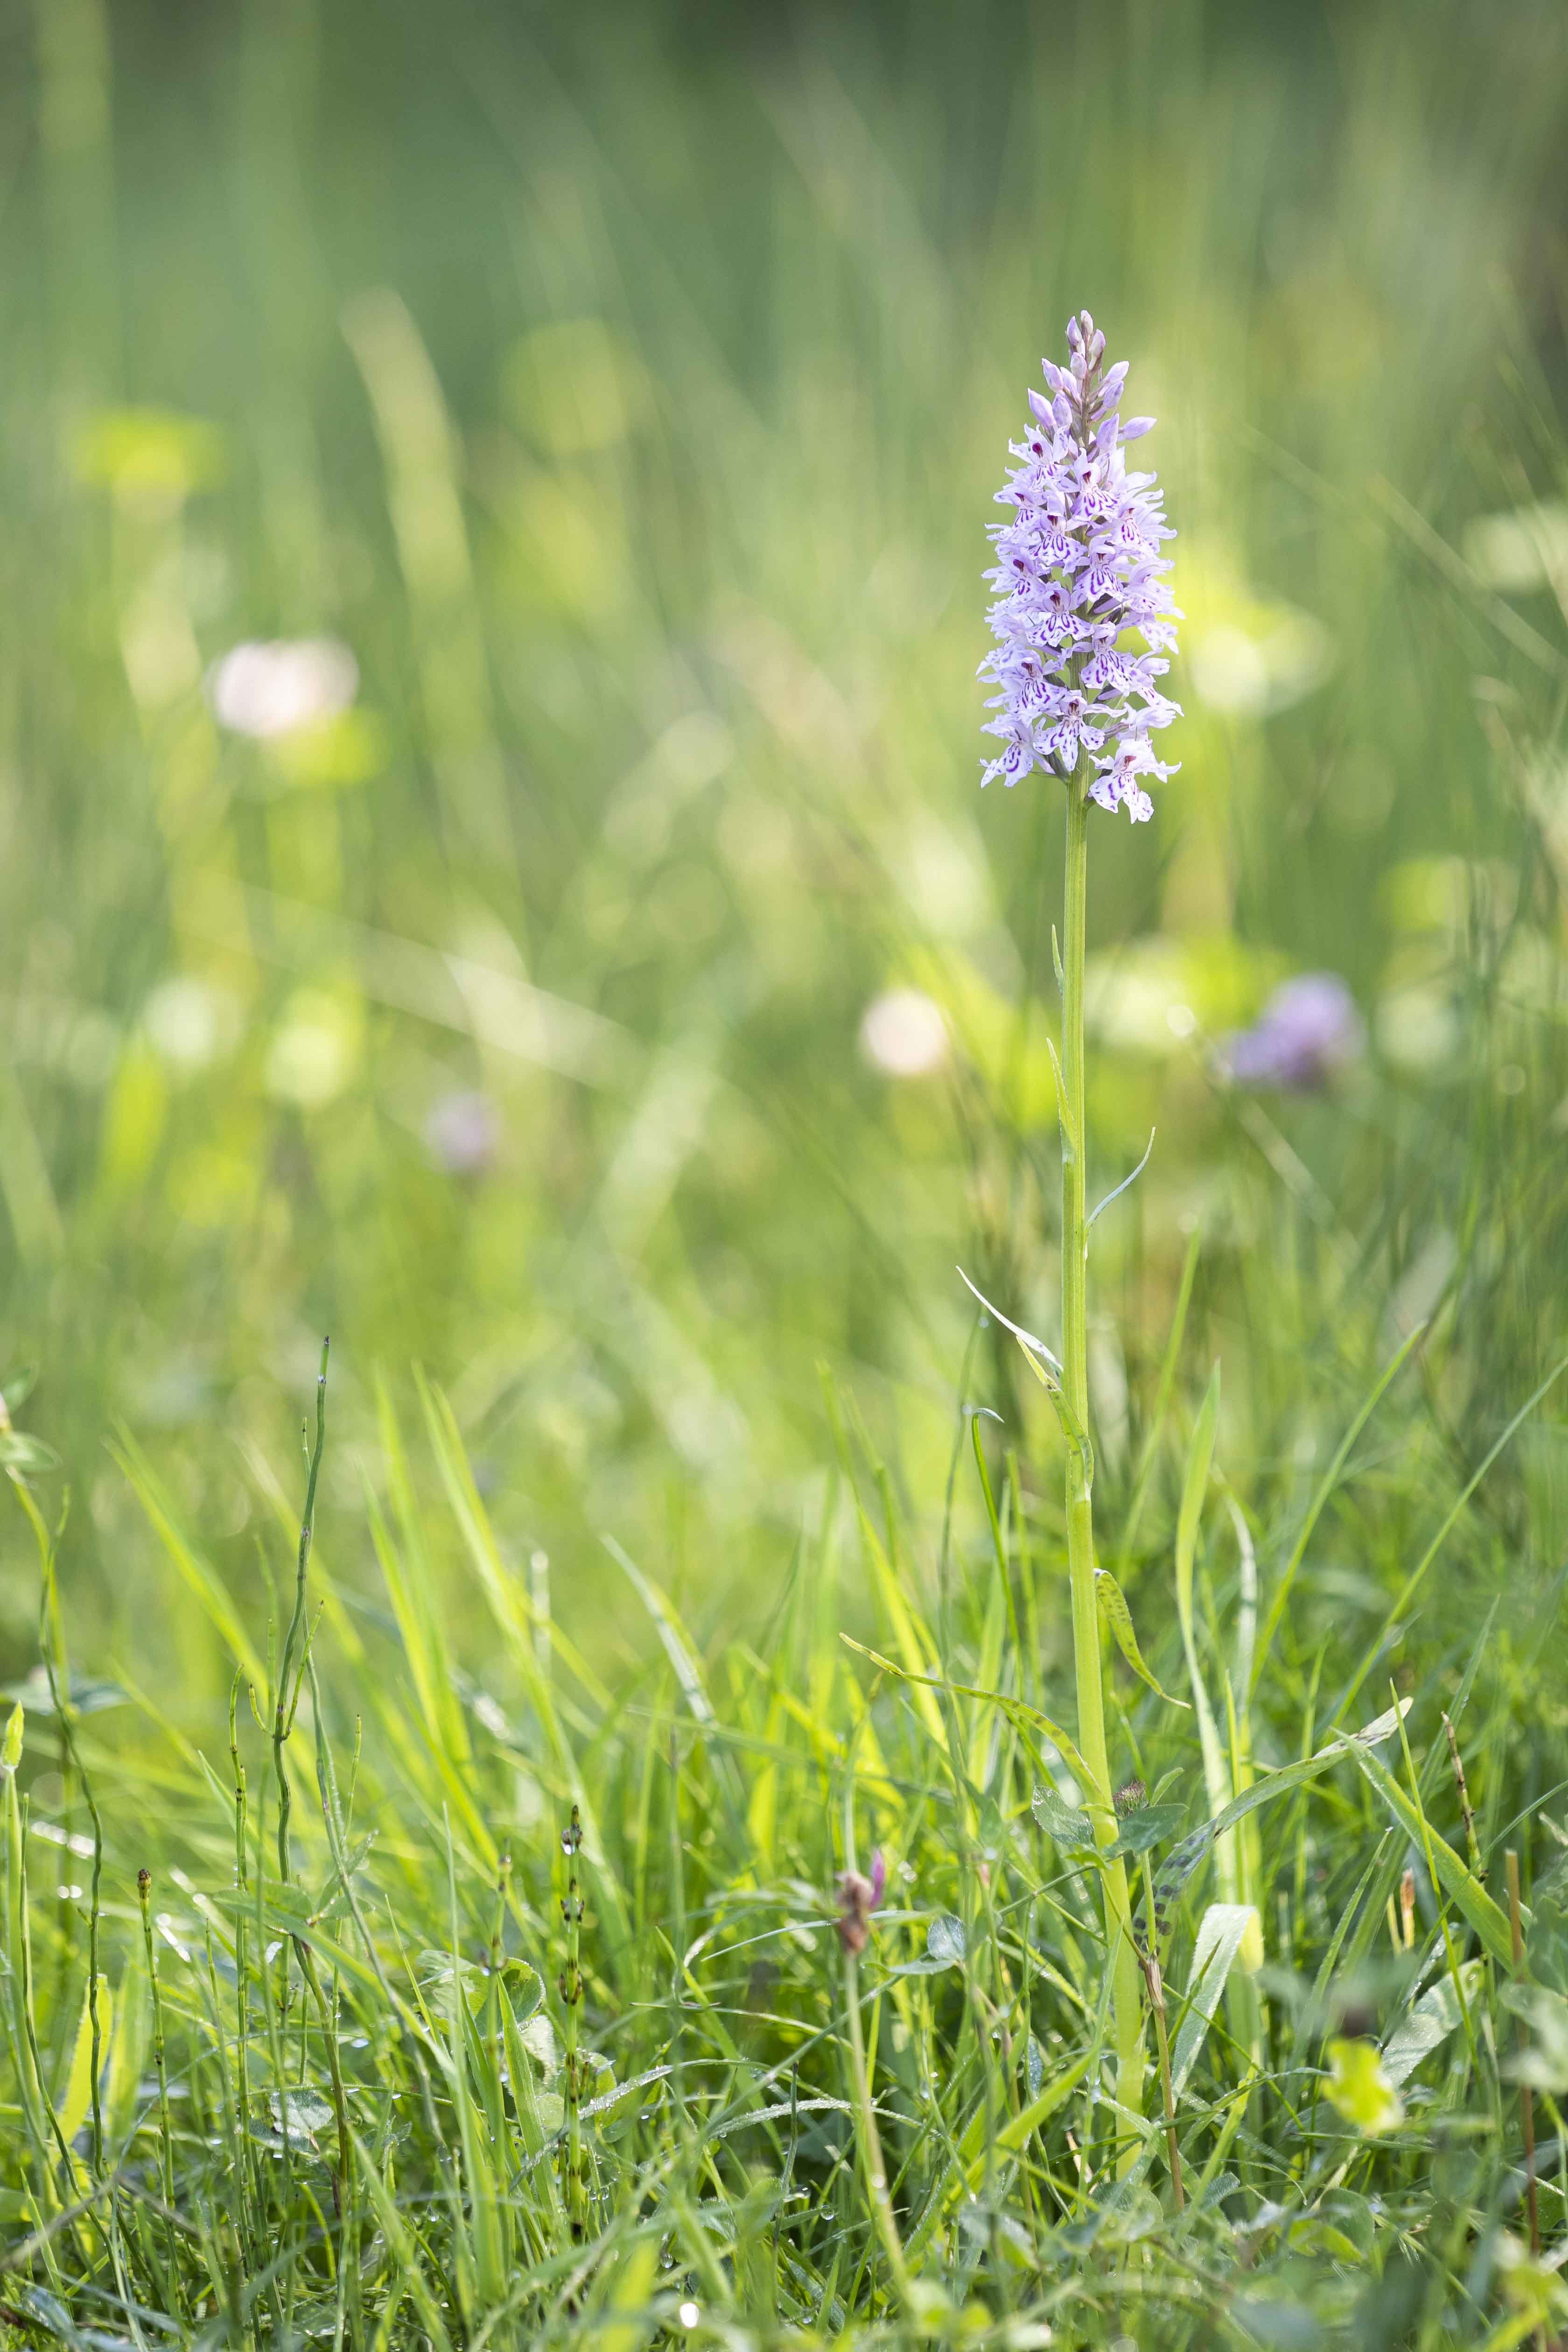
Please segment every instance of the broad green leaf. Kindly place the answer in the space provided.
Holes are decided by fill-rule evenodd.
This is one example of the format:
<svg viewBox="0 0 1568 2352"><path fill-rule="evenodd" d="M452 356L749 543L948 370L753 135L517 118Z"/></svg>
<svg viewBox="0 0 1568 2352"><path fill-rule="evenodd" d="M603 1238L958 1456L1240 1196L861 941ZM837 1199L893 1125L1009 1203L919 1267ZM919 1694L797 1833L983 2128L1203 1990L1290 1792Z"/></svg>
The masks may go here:
<svg viewBox="0 0 1568 2352"><path fill-rule="evenodd" d="M902 1977L940 1973L955 1965L962 1965L966 1954L966 1936L963 1921L952 1915L942 1914L929 1922L927 1932L927 1948L924 1956L911 1962L903 1963L890 1971L893 1975Z"/></svg>
<svg viewBox="0 0 1568 2352"><path fill-rule="evenodd" d="M1173 2097L1179 2097L1194 2066L1230 1973L1250 1929L1257 1927L1258 1914L1251 1905L1209 1905L1201 1920L1194 1955L1191 1979L1172 2054L1171 2066Z"/></svg>
<svg viewBox="0 0 1568 2352"><path fill-rule="evenodd" d="M542 2011L537 2011L518 2025L518 2036L521 2046L527 2052L547 2079L560 2070L561 2058L552 2021Z"/></svg>
<svg viewBox="0 0 1568 2352"><path fill-rule="evenodd" d="M326 2098L310 2085L290 2087L268 2096L268 2108L274 2130L291 2146L313 2153L320 2153L320 2136L330 2133L334 2126L334 2111Z"/></svg>
<svg viewBox="0 0 1568 2352"><path fill-rule="evenodd" d="M1324 2095L1340 2115L1367 2137L1375 2137L1397 2127L1404 2118L1404 2107L1375 2044L1367 2040L1338 2038L1328 2042L1329 2073L1324 2084Z"/></svg>
<svg viewBox="0 0 1568 2352"><path fill-rule="evenodd" d="M1087 1812L1067 1806L1054 1790L1044 1784L1034 1789L1031 1809L1036 1821L1058 1847L1069 1851L1078 1848L1092 1848L1095 1843L1091 1818Z"/></svg>
<svg viewBox="0 0 1568 2352"><path fill-rule="evenodd" d="M1445 1975L1427 1990L1393 2030L1383 2048L1383 2063L1385 2075L1395 2087L1403 2084L1418 2064L1460 2024L1463 2013L1458 1992L1451 1977ZM1462 1963L1459 1972L1466 2004L1473 2001L1483 1986L1484 1968L1478 1958Z"/></svg>
<svg viewBox="0 0 1568 2352"><path fill-rule="evenodd" d="M966 1933L962 1919L951 1914L941 1914L929 1923L927 1933L928 1957L943 1966L961 1964L966 1956Z"/></svg>
<svg viewBox="0 0 1568 2352"><path fill-rule="evenodd" d="M1125 1660L1148 1688L1167 1703L1185 1708L1189 1703L1176 1699L1163 1690L1144 1660L1138 1643L1130 1608L1114 1577L1106 1570L1096 1570L1095 1587L1100 1607Z"/></svg>
<svg viewBox="0 0 1568 2352"><path fill-rule="evenodd" d="M1105 1851L1106 1859L1136 1855L1151 1851L1167 1839L1180 1827L1187 1809L1182 1804L1147 1805L1141 1807L1122 1820L1117 1837Z"/></svg>

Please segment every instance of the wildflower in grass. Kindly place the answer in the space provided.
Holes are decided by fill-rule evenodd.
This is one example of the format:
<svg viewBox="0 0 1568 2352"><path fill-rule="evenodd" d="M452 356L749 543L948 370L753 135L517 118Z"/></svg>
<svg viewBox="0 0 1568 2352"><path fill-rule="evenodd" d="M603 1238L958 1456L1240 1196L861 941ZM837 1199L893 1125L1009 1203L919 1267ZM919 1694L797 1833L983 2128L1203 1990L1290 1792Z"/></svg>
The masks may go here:
<svg viewBox="0 0 1568 2352"><path fill-rule="evenodd" d="M1301 975L1284 983L1271 996L1255 1025L1231 1038L1224 1050L1225 1066L1233 1081L1245 1086L1270 1086L1295 1091L1321 1090L1337 1071L1361 1055L1365 1034L1350 991L1340 976L1327 971Z"/></svg>
<svg viewBox="0 0 1568 2352"><path fill-rule="evenodd" d="M837 1889L841 1916L837 1922L837 1932L845 1952L856 1957L864 1950L869 1939L871 1916L882 1905L886 1890L886 1864L880 1848L873 1855L869 1878L853 1870L841 1874Z"/></svg>
<svg viewBox="0 0 1568 2352"><path fill-rule="evenodd" d="M1065 783L1066 829L1062 934L1056 965L1063 1008L1058 1083L1062 1151L1061 1357L1026 1349L1054 1398L1066 1442L1064 1497L1082 1790L1100 1862L1119 2108L1141 2116L1144 2069L1143 1988L1105 1727L1100 1586L1095 1562L1087 1345L1088 1240L1085 1155L1085 958L1089 811L1091 803L1143 823L1153 814L1146 784L1174 772L1152 750L1151 738L1181 713L1162 689L1181 615L1171 597L1163 544L1172 538L1153 475L1128 469L1124 451L1153 421L1121 418L1126 363L1105 367L1105 340L1086 310L1068 324L1068 364L1044 362L1047 394L1030 393L1034 424L1012 452L1017 462L998 498L1011 518L995 528L990 622L995 646L980 670L995 687L988 729L1005 746L982 776L1012 783L1039 767ZM1137 2159L1138 2139L1131 2134L1116 2149L1116 2170L1124 2174Z"/></svg>
<svg viewBox="0 0 1568 2352"><path fill-rule="evenodd" d="M925 1076L939 1068L947 1057L949 1047L947 1024L940 1004L923 992L907 986L887 991L872 1001L862 1018L859 1033L860 1049L868 1063L889 1076L903 1078Z"/></svg>
<svg viewBox="0 0 1568 2352"><path fill-rule="evenodd" d="M488 1172L495 1161L500 1141L500 1125L494 1106L484 1094L466 1089L443 1096L432 1107L425 1123L425 1141L432 1161L446 1173L463 1178L477 1178Z"/></svg>
<svg viewBox="0 0 1568 2352"><path fill-rule="evenodd" d="M337 640L321 638L290 641L249 641L237 646L213 664L206 679L207 697L216 719L227 730L260 740L273 740L336 716L353 703L359 681L358 667L350 649Z"/></svg>
<svg viewBox="0 0 1568 2352"><path fill-rule="evenodd" d="M989 619L995 644L978 674L996 687L985 731L1002 739L1004 749L984 770L983 784L999 776L1010 786L1037 768L1068 778L1084 757L1093 765L1089 795L1108 811L1124 807L1134 823L1153 814L1145 780L1163 781L1175 770L1154 756L1150 738L1181 713L1162 689L1181 615L1172 600L1163 544L1172 537L1153 473L1128 469L1123 448L1151 428L1152 418L1122 419L1119 412L1128 364L1104 365L1104 338L1086 310L1068 325L1068 364L1043 363L1048 395L1030 391L1033 425L1011 452L1018 461L996 498L1013 515L992 530L997 562L985 577L995 592Z"/></svg>

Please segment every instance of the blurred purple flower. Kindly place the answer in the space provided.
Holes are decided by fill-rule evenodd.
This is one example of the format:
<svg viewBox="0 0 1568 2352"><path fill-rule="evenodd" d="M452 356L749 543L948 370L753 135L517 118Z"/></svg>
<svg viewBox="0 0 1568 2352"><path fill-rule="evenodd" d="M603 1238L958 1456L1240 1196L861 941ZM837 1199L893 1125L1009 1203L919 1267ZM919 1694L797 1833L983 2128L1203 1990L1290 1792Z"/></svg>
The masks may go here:
<svg viewBox="0 0 1568 2352"><path fill-rule="evenodd" d="M1228 1075L1237 1084L1304 1091L1322 1088L1339 1069L1360 1056L1364 1044L1363 1027L1348 987L1337 974L1319 971L1292 978L1275 991L1254 1026L1230 1037L1222 1055Z"/></svg>
<svg viewBox="0 0 1568 2352"><path fill-rule="evenodd" d="M886 1893L886 1866L883 1853L879 1848L873 1854L869 1879L854 1871L842 1873L837 1883L837 1895L841 1915L837 1922L837 1932L845 1952L856 1956L864 1950L869 1939L871 1915L881 1906Z"/></svg>
<svg viewBox="0 0 1568 2352"><path fill-rule="evenodd" d="M432 1160L448 1175L473 1177L486 1173L494 1161L500 1139L500 1125L494 1108L487 1097L479 1092L462 1091L445 1096L433 1106L425 1123L425 1140Z"/></svg>

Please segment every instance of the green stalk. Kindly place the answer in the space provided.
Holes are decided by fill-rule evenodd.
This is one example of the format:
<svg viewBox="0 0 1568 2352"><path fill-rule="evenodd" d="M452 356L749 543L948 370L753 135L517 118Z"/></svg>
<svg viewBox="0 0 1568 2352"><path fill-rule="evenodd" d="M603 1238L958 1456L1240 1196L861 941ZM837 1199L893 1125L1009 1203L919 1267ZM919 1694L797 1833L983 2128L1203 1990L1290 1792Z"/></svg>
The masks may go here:
<svg viewBox="0 0 1568 2352"><path fill-rule="evenodd" d="M160 2128L160 2169L163 2200L169 2273L177 2312L183 2308L184 2295L180 2282L179 2252L174 2225L174 2189L163 2018L150 1904L152 1878L144 1865L137 1874L137 1887L153 2016L153 2054L159 2097Z"/></svg>
<svg viewBox="0 0 1568 2352"><path fill-rule="evenodd" d="M860 2016L857 1955L846 1949L844 1959L845 2002L862 2160L875 2219L902 2308L909 2311L912 2303L911 2284L891 2201L885 2164L872 2102Z"/></svg>
<svg viewBox="0 0 1568 2352"><path fill-rule="evenodd" d="M1079 1431L1088 1432L1089 1420L1087 1366L1087 1238L1084 1157L1084 982L1089 766L1085 759L1068 782L1062 992L1062 1282L1063 1391L1069 1414ZM1100 1845L1108 1847L1117 1835L1105 1731L1102 1650L1096 1592L1091 1492L1093 1459L1088 1448L1069 1440L1067 1450L1066 1504L1079 1748L1094 1782L1084 1794ZM1112 2016L1119 2105L1134 2115L1142 2115L1144 2055L1141 1966L1132 1933L1125 1865L1120 1858L1101 1864L1108 1960L1112 1972ZM1123 2149L1118 2168L1126 2170L1138 2154L1134 2138Z"/></svg>
<svg viewBox="0 0 1568 2352"><path fill-rule="evenodd" d="M584 1990L580 1966L580 1927L584 1909L575 1873L575 1860L583 1841L579 1808L574 1803L562 1845L568 1863L567 1892L561 1904L565 1930L565 1964L558 1985L564 2010L564 2103L567 2131L565 2199L573 2242L581 2244L587 2233L580 2111L583 2065L578 2048L579 2011Z"/></svg>

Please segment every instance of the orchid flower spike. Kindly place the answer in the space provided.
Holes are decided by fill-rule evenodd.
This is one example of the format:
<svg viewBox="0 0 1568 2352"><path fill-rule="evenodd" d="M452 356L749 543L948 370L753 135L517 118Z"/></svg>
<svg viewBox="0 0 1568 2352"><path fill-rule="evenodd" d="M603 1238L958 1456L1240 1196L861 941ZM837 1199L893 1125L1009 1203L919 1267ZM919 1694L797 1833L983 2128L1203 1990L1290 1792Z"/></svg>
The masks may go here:
<svg viewBox="0 0 1568 2352"><path fill-rule="evenodd" d="M1003 751L984 768L983 785L999 776L1009 787L1037 768L1067 779L1085 754L1094 762L1089 794L1107 811L1125 807L1135 823L1153 814L1144 779L1165 780L1175 770L1155 758L1149 738L1181 713L1161 688L1182 615L1172 601L1163 543L1173 538L1153 473L1128 470L1123 446L1150 430L1153 419L1120 416L1127 362L1104 366L1105 339L1086 311L1068 325L1068 365L1043 362L1047 392L1028 394L1034 420L1022 441L1010 445L1016 464L997 499L1013 515L992 530L996 561L985 576L994 593L989 620L995 645L978 674L996 687L985 731L1003 739Z"/></svg>

